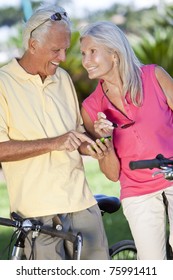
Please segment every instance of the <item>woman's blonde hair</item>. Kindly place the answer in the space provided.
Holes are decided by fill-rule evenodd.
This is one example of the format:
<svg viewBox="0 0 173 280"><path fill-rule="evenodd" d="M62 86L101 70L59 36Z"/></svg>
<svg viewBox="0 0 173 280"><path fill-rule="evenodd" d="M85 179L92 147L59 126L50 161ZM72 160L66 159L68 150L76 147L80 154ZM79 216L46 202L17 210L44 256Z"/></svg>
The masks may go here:
<svg viewBox="0 0 173 280"><path fill-rule="evenodd" d="M93 37L96 42L106 47L110 50L116 52L119 58L119 69L121 78L123 82L123 94L125 97L128 92L130 94L130 98L134 105L139 106L142 104L143 98L143 93L141 75L141 68L142 64L136 56L125 35L117 25L111 22L105 21L100 21L95 23L90 24L84 27L81 32L80 41L87 36Z"/></svg>

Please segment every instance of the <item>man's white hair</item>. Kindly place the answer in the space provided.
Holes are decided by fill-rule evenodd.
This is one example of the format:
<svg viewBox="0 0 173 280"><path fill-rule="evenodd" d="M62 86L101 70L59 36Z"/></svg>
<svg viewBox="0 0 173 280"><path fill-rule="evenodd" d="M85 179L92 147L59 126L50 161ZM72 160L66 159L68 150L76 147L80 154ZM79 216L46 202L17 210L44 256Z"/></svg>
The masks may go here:
<svg viewBox="0 0 173 280"><path fill-rule="evenodd" d="M47 32L48 28L51 26L52 22L48 20L52 15L56 13L60 13L62 17L62 19L58 22L61 23L66 23L70 28L71 26L70 21L68 17L63 14L66 13L65 9L57 5L55 5L41 4L35 11L33 14L25 24L23 32L23 46L26 51L28 48L28 42L31 36L38 39L40 41L42 40L43 34Z"/></svg>

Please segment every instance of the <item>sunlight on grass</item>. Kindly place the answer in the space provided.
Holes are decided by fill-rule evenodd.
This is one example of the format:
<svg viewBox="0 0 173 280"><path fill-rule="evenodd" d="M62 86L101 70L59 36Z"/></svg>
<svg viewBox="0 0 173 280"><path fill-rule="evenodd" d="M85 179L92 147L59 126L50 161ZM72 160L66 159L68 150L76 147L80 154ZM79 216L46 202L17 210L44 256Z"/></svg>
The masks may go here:
<svg viewBox="0 0 173 280"><path fill-rule="evenodd" d="M10 210L9 209L9 202L7 190L6 185L3 181L1 184L0 182L0 216L3 217L9 217Z"/></svg>
<svg viewBox="0 0 173 280"><path fill-rule="evenodd" d="M106 176L100 171L98 162L95 160L88 157L84 157L84 164L87 180L91 189L94 195L95 194L99 194L101 193L107 195L111 195L119 197L120 191L120 187L119 182L115 183L106 178Z"/></svg>

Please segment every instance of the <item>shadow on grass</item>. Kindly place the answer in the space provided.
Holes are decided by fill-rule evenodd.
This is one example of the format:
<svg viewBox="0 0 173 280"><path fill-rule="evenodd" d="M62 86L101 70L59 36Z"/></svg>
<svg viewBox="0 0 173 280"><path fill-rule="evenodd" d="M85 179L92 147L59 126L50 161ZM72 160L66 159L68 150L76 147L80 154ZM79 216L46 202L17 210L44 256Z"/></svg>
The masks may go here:
<svg viewBox="0 0 173 280"><path fill-rule="evenodd" d="M10 244L12 235L14 231L11 229L5 229L4 231L4 228L0 227L0 260L8 260L9 258L8 254L9 256L11 253L11 248Z"/></svg>
<svg viewBox="0 0 173 280"><path fill-rule="evenodd" d="M108 240L109 245L112 245L119 241L128 239L132 240L132 237L131 232L129 228L128 223L122 212L122 211L121 207L116 213L110 214L105 214L103 218L104 225Z"/></svg>

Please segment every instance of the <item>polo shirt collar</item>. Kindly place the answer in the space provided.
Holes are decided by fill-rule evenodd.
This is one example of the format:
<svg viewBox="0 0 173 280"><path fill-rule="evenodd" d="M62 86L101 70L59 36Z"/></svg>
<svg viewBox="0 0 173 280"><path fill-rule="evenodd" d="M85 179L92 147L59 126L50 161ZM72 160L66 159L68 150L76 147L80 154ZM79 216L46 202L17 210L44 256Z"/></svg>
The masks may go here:
<svg viewBox="0 0 173 280"><path fill-rule="evenodd" d="M33 75L28 73L21 67L16 58L13 58L11 62L11 66L13 70L13 73L15 73L15 75L21 79L26 80L30 80L28 79L35 80L41 81L41 79L39 75L37 74L38 75ZM55 82L57 78L57 76L60 76L58 75L57 74L55 78L55 75L51 75L53 76L47 76L47 77L44 82L44 85L46 82L46 84L48 83Z"/></svg>

